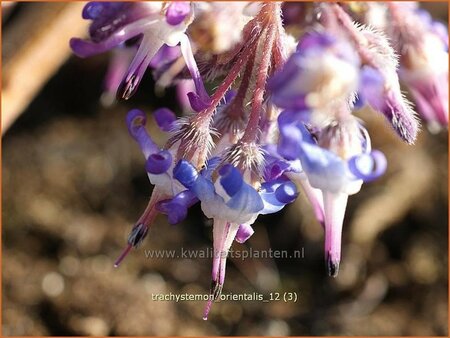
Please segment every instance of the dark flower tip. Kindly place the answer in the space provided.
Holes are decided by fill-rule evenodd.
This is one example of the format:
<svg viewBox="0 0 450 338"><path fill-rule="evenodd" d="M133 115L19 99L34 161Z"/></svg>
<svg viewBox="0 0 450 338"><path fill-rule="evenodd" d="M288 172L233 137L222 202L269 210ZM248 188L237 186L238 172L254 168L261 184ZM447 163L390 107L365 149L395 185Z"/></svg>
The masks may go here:
<svg viewBox="0 0 450 338"><path fill-rule="evenodd" d="M81 58L85 58L90 56L94 54L96 49L94 45L79 38L71 38L69 42L69 45L74 54Z"/></svg>
<svg viewBox="0 0 450 338"><path fill-rule="evenodd" d="M327 271L327 272L330 277L335 277L335 279L338 275L339 269L339 264L340 262L331 258L330 255L327 255L326 263Z"/></svg>
<svg viewBox="0 0 450 338"><path fill-rule="evenodd" d="M127 100L133 96L137 90L139 84L141 80L142 79L138 76L133 74L128 78L121 82L121 83L117 91L116 98L119 100Z"/></svg>

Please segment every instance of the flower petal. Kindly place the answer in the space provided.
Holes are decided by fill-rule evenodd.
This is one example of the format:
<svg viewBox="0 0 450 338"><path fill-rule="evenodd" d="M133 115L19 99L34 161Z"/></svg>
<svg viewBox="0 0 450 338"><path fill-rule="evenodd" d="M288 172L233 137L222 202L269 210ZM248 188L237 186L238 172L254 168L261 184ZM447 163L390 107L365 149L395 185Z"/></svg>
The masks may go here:
<svg viewBox="0 0 450 338"><path fill-rule="evenodd" d="M180 24L186 17L190 12L191 8L190 3L186 1L175 1L171 3L170 3L167 9L166 16L167 23L174 26Z"/></svg>
<svg viewBox="0 0 450 338"><path fill-rule="evenodd" d="M253 234L254 232L254 230L251 225L247 224L241 224L238 229L235 239L238 243L242 243L246 242Z"/></svg>
<svg viewBox="0 0 450 338"><path fill-rule="evenodd" d="M152 154L156 153L160 150L153 141L147 132L145 128L146 121L146 117L142 110L134 109L129 111L126 117L126 123L130 134L135 140L139 145L146 159Z"/></svg>
<svg viewBox="0 0 450 338"><path fill-rule="evenodd" d="M172 130L174 127L177 118L174 112L167 108L158 108L153 114L154 117L156 122L160 129L167 132Z"/></svg>
<svg viewBox="0 0 450 338"><path fill-rule="evenodd" d="M367 153L357 156L351 158L348 163L349 170L357 177L362 180L366 182L371 181L383 175L386 170L387 166L387 162L386 158L383 153L377 150L373 150L371 153Z"/></svg>
<svg viewBox="0 0 450 338"><path fill-rule="evenodd" d="M147 159L145 166L145 168L148 173L157 175L165 172L169 169L172 164L172 156L170 152L166 150L163 150L156 153L150 155Z"/></svg>

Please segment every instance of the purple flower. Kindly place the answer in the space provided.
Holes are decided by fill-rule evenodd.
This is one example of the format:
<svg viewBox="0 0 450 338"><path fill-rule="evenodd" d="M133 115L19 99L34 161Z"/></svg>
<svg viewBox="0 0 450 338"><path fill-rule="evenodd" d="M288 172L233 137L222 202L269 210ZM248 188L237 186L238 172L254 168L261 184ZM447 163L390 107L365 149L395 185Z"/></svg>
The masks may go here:
<svg viewBox="0 0 450 338"><path fill-rule="evenodd" d="M194 110L201 110L209 105L210 99L205 89L192 52L189 39L185 32L191 21L193 16L189 3L182 2L165 5L159 2L126 3L120 2L115 3L105 2L91 2L86 5L83 14L83 18L92 20L90 28L90 40L84 40L77 38L71 39L70 46L79 57L86 57L107 51L134 38L138 40L139 48L123 79L117 95L128 100L135 92L145 72L154 58L160 58L158 51L165 46L173 47L180 44L180 49L189 70L196 86L196 92L190 93L191 101Z"/></svg>
<svg viewBox="0 0 450 338"><path fill-rule="evenodd" d="M181 23L189 14L191 10L189 1L175 1L171 3L168 6L166 13L166 19L168 24L175 26Z"/></svg>
<svg viewBox="0 0 450 338"><path fill-rule="evenodd" d="M148 228L153 221L158 211L169 214L169 221L175 223L185 217L181 208L180 213L176 215L168 213L164 207L164 203L167 203L169 197L175 196L175 200L173 205L179 206L181 205L187 209L191 205L196 202L189 193L181 194L185 189L178 183L172 179L172 169L174 165L173 154L169 151L164 149L160 149L154 142L148 133L145 127L146 123L146 115L140 110L135 109L128 112L126 119L126 123L131 137L137 142L146 160L145 167L148 176L151 183L155 185L149 204L143 214L133 228L128 239L128 244L124 251L115 262L115 266L118 266L132 248L137 248L147 234ZM175 116L172 112L167 109L161 109L155 112L155 116L158 124L164 129L172 128Z"/></svg>

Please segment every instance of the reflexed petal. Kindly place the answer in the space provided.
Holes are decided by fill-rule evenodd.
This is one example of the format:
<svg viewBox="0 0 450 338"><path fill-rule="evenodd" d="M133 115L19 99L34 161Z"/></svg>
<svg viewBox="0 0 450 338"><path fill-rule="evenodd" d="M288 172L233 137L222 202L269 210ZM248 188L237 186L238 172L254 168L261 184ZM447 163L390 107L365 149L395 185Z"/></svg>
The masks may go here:
<svg viewBox="0 0 450 338"><path fill-rule="evenodd" d="M343 160L333 153L318 146L307 144L302 144L303 153L300 158L303 168L307 175L310 182L313 187L326 191L335 192L339 192L345 190L348 183L346 164Z"/></svg>
<svg viewBox="0 0 450 338"><path fill-rule="evenodd" d="M231 209L228 214L231 221L237 222L238 220L242 220L242 224L243 223L247 222L260 212L264 207L264 205L257 191L252 187L248 184L244 183L239 191L231 197L229 201L225 204Z"/></svg>
<svg viewBox="0 0 450 338"><path fill-rule="evenodd" d="M188 69L194 82L196 90L196 93L189 93L188 96L191 103L192 107L195 111L200 111L206 108L211 104L211 100L205 89L204 85L193 54L189 39L185 33L180 36L180 48Z"/></svg>
<svg viewBox="0 0 450 338"><path fill-rule="evenodd" d="M386 158L383 153L377 150L375 150L370 153L357 156L350 159L348 163L349 169L355 176L365 181L366 182L371 181L383 175L386 170L387 166L387 162Z"/></svg>
<svg viewBox="0 0 450 338"><path fill-rule="evenodd" d="M297 189L294 183L290 181L289 181L282 183L275 191L275 196L278 201L285 204L291 203L297 198L298 194Z"/></svg>
<svg viewBox="0 0 450 338"><path fill-rule="evenodd" d="M137 109L132 109L134 110L129 111L126 117L126 123L130 134L136 141L139 145L146 159L152 154L157 152L160 150L150 137L145 128L146 119L145 115L142 111Z"/></svg>
<svg viewBox="0 0 450 338"><path fill-rule="evenodd" d="M146 29L156 23L157 23L157 20L149 20L143 19L136 22L132 23L117 31L106 39L98 42L89 41L77 38L72 38L70 41L70 46L76 55L80 57L87 57L106 52L107 51L142 33Z"/></svg>
<svg viewBox="0 0 450 338"><path fill-rule="evenodd" d="M168 220L170 224L176 224L184 220L187 215L187 209L194 204L199 201L194 194L188 190L185 190L176 195L172 198L158 202L156 206L157 210L164 214L168 215Z"/></svg>
<svg viewBox="0 0 450 338"><path fill-rule="evenodd" d="M266 182L262 184L260 194L262 200L264 204L264 209L259 213L264 214L268 214L277 212L282 209L285 205L294 201L298 195L297 189L294 183L289 180L285 179L280 179L270 182Z"/></svg>
<svg viewBox="0 0 450 338"><path fill-rule="evenodd" d="M166 16L167 23L174 26L180 24L186 17L190 12L191 8L190 3L186 1L175 1L171 3L170 3L167 9Z"/></svg>
<svg viewBox="0 0 450 338"><path fill-rule="evenodd" d="M173 111L167 108L161 108L156 110L153 114L154 117L157 124L161 130L166 131L170 131L173 129L175 121L176 121L176 116Z"/></svg>
<svg viewBox="0 0 450 338"><path fill-rule="evenodd" d="M148 158L145 165L145 168L148 173L157 175L166 172L170 167L172 163L172 156L169 151L165 150L162 150L157 153L151 154Z"/></svg>
<svg viewBox="0 0 450 338"><path fill-rule="evenodd" d="M199 176L197 171L188 161L184 160L180 160L175 167L173 171L173 177L175 178L187 188L189 189L192 188L196 181L198 177Z"/></svg>

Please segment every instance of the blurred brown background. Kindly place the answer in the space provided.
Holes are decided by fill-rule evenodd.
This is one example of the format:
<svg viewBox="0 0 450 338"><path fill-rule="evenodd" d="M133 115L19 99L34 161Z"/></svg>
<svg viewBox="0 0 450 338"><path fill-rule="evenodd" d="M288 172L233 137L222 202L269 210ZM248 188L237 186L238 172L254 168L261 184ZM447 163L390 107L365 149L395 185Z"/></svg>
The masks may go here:
<svg viewBox="0 0 450 338"><path fill-rule="evenodd" d="M375 146L385 152L389 162L388 173L378 181L365 185L359 194L350 198L343 234L343 260L339 277L335 279L327 277L323 261L323 236L321 227L313 218L307 202L301 198L278 214L259 218L255 225L256 234L244 245L234 243L233 248L241 250L251 247L257 249L304 250L304 259L235 259L228 262L224 293L243 293L298 292L298 303L216 302L207 323L201 319L204 302L153 302L150 295L160 293L209 293L211 261L204 259L146 259L144 249L205 249L211 246L211 224L202 214L198 205L190 209L187 221L171 227L163 216L158 217L140 250L132 252L119 269L113 269L113 262L124 246L128 232L146 206L151 190L144 168L144 162L136 144L128 135L124 121L125 113L132 108L143 108L149 115L154 108L165 105L176 110L173 90L168 90L163 97L155 97L150 73L144 80L136 96L129 101L104 109L98 101L109 55L104 55L85 60L70 57L45 85L31 101L19 103L28 107L3 137L2 266L2 331L3 335L448 335L448 134L431 135L424 127L415 146L403 145L393 134L383 119L369 112L362 112ZM40 4L15 5L3 22L4 42L28 10L38 11ZM446 21L447 4L426 4L435 15ZM3 77L4 90L9 85ZM158 142L165 142L162 134Z"/></svg>

